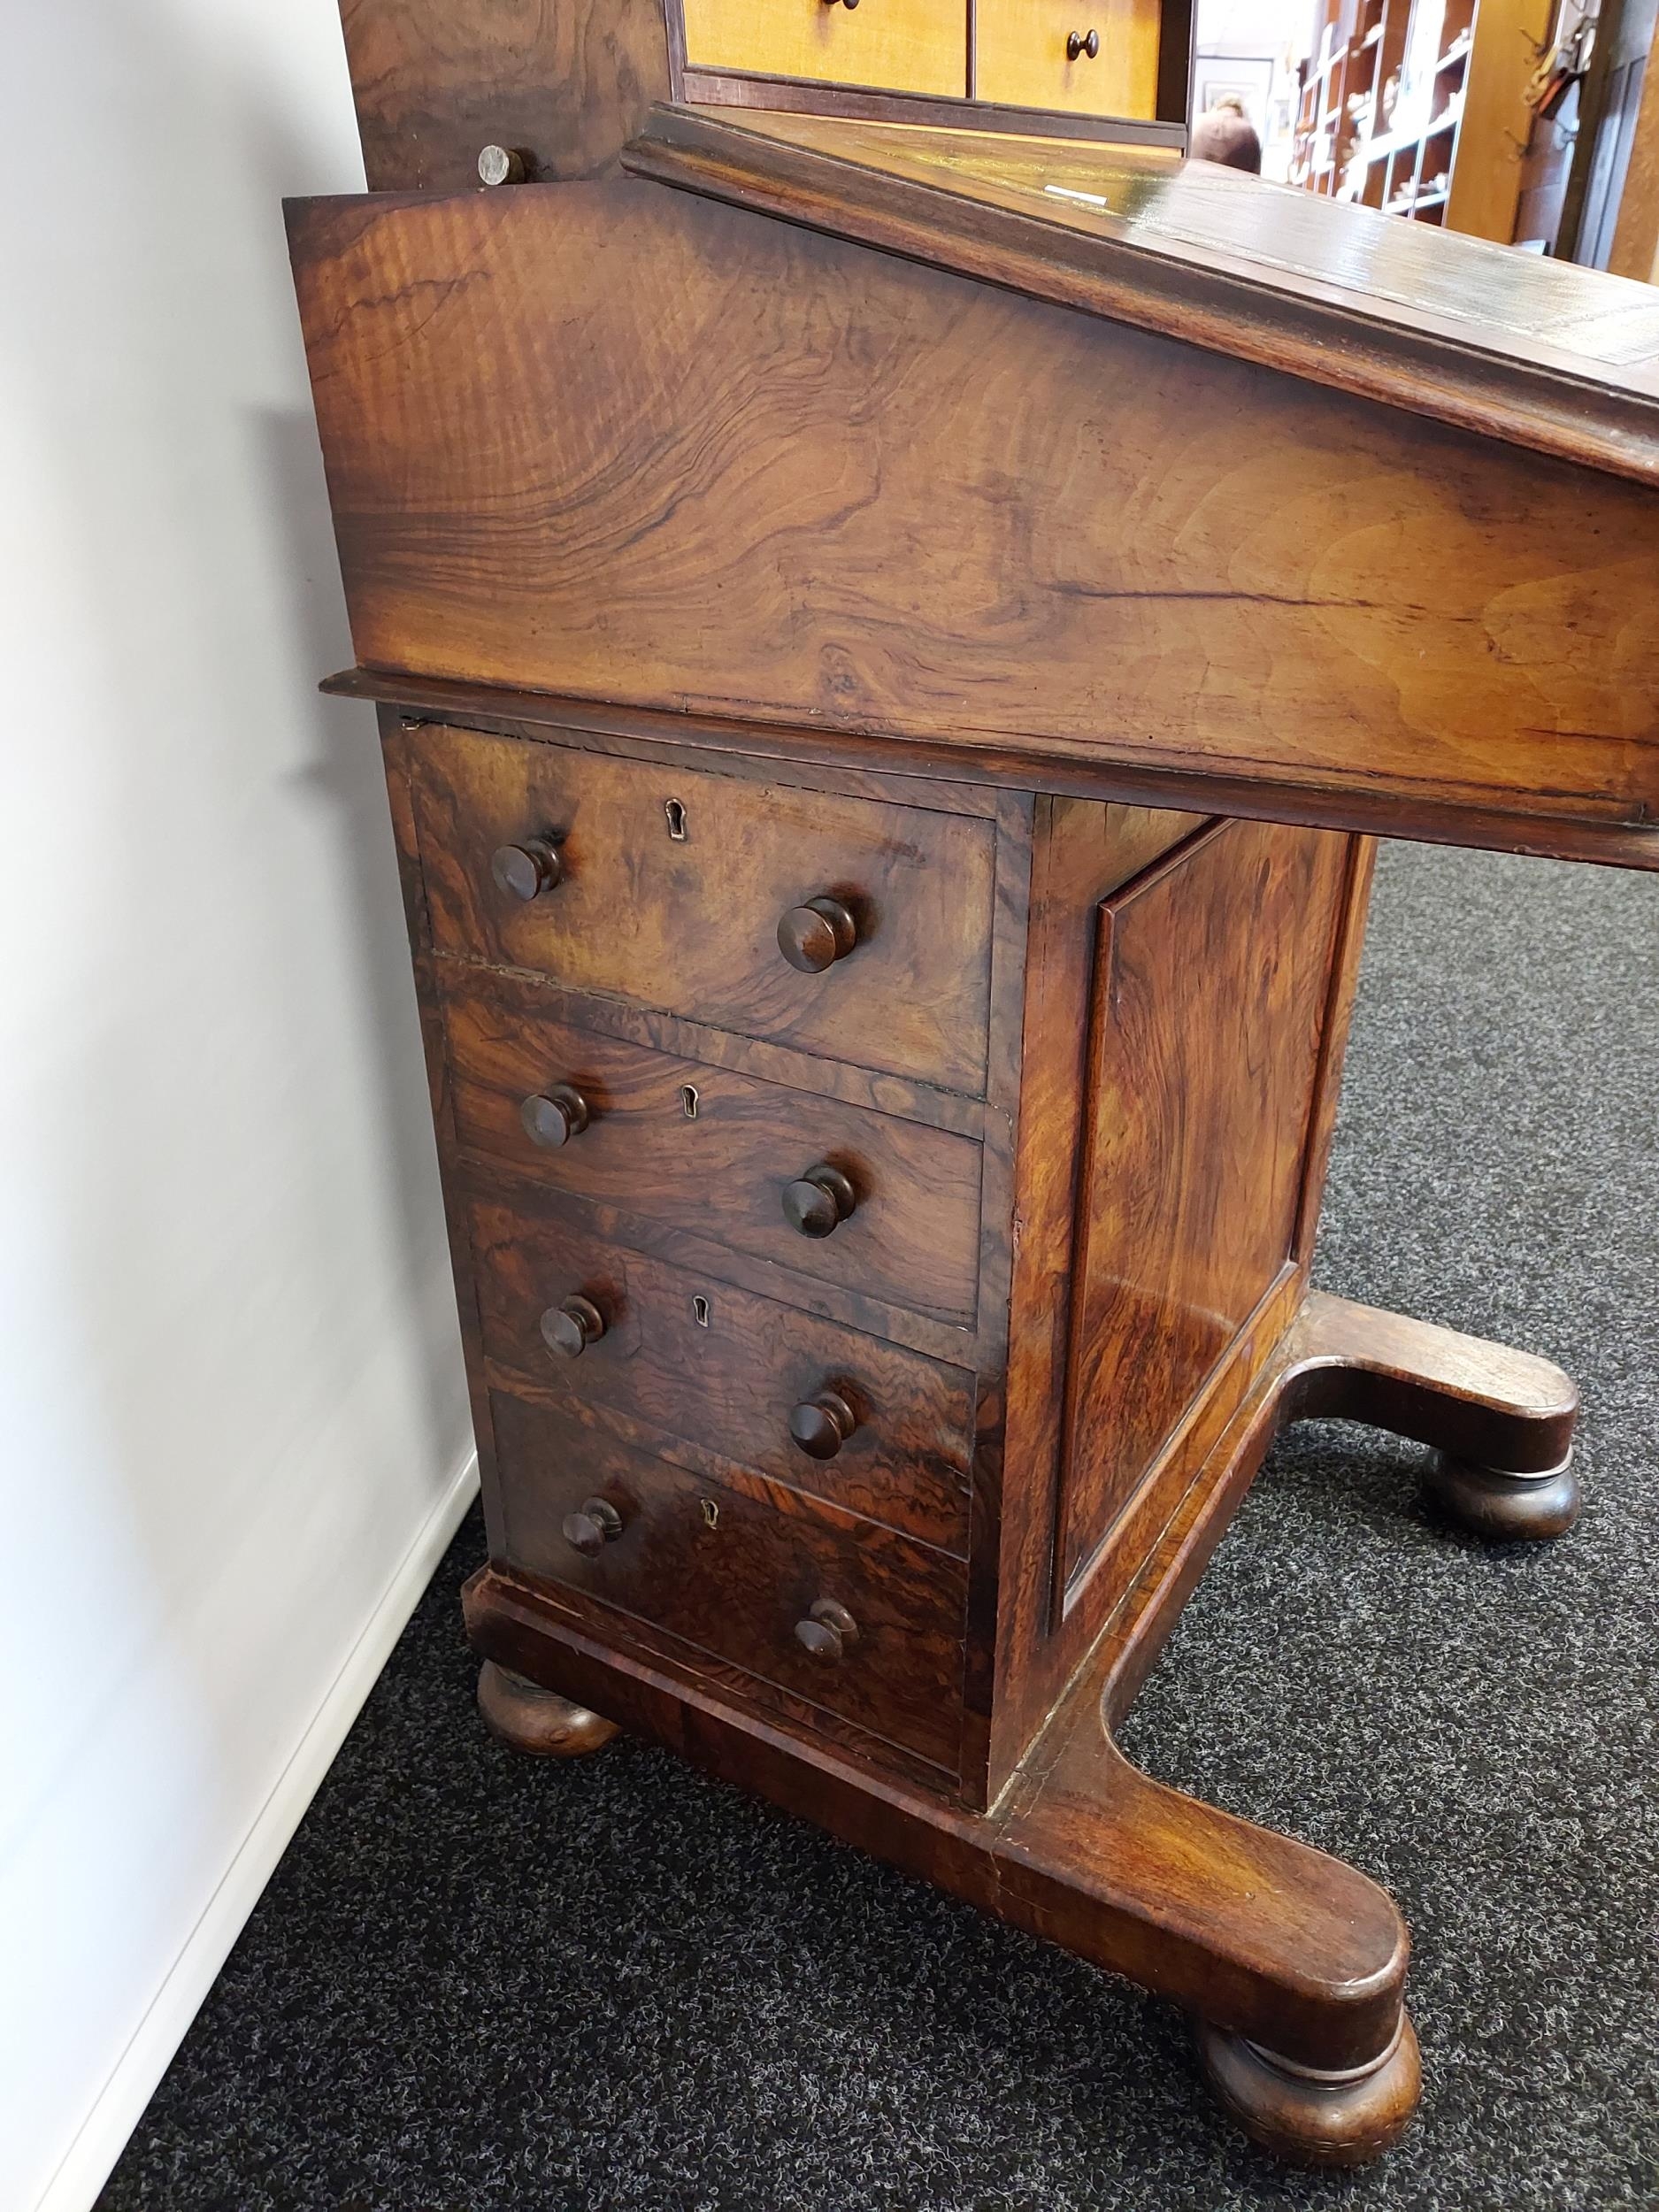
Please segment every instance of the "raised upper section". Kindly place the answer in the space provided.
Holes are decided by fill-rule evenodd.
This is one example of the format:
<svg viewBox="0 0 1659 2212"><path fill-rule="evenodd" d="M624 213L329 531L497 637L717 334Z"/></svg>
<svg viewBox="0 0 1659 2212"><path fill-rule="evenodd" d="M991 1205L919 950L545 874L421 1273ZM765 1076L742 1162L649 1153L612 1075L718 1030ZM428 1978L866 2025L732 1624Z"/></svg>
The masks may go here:
<svg viewBox="0 0 1659 2212"><path fill-rule="evenodd" d="M1142 327L1652 484L1659 484L1659 296L1651 288L1449 234L1435 233L1148 148L1074 143L788 115L657 108L622 159L634 172L1041 298Z"/></svg>
<svg viewBox="0 0 1659 2212"><path fill-rule="evenodd" d="M816 0L339 0L369 188L387 191L448 191L475 187L484 147L509 149L532 180L568 181L606 174L654 102L668 98L896 119L1184 145L1191 69L1193 0L850 0L846 7Z"/></svg>

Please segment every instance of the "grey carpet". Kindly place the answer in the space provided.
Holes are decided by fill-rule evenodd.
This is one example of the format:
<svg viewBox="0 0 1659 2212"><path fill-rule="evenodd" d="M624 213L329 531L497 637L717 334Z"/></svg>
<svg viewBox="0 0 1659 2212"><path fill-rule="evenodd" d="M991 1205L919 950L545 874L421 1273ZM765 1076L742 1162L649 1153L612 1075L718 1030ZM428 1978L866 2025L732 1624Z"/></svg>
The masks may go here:
<svg viewBox="0 0 1659 2212"><path fill-rule="evenodd" d="M557 1769L496 1748L476 1725L455 1592L481 1552L475 1517L454 1546L103 2196L104 2212L314 2207L518 2212L550 2206L755 2212L1083 2212L1303 2206L1651 2212L1659 2197L1658 1808L1652 1777L1658 1687L1655 1094L1659 1069L1659 879L1400 846L1385 850L1317 1273L1326 1286L1549 1354L1582 1379L1585 1517L1558 1546L1498 1554L1433 1531L1415 1506L1413 1448L1333 1425L1295 1432L1275 1453L1132 1717L1127 1747L1156 1775L1348 1857L1391 1887L1416 1932L1411 1990L1427 2077L1419 2123L1391 2158L1355 2177L1286 2176L1250 2152L1212 2113L1172 2013L1140 1993L632 1743Z"/></svg>

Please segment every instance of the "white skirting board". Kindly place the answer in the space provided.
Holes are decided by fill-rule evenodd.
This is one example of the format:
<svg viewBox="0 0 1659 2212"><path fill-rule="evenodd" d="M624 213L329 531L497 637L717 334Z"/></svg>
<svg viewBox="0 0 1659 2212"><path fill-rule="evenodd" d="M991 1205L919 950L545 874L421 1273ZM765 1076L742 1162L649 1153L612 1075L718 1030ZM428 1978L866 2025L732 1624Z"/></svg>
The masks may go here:
<svg viewBox="0 0 1659 2212"><path fill-rule="evenodd" d="M478 1489L480 1470L474 1455L467 1459L417 1534L211 1897L35 2207L35 2212L89 2212L346 1737Z"/></svg>

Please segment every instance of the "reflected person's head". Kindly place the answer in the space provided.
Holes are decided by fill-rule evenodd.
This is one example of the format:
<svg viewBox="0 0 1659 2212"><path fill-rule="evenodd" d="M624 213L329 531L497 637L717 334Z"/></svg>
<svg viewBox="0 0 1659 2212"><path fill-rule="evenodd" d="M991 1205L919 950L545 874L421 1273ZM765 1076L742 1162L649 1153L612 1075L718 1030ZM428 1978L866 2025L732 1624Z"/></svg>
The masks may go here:
<svg viewBox="0 0 1659 2212"><path fill-rule="evenodd" d="M1262 167L1262 146L1257 134L1238 97L1227 95L1195 119L1191 131L1189 157L1259 174Z"/></svg>

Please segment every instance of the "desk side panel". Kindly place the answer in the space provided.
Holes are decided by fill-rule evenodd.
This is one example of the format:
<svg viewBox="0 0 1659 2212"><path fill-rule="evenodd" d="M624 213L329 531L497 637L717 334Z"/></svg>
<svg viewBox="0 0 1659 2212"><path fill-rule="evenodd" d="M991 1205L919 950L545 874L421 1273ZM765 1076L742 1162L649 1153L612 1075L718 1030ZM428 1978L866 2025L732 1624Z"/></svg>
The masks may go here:
<svg viewBox="0 0 1659 2212"><path fill-rule="evenodd" d="M1217 356L716 204L626 181L407 202L298 203L290 211L296 267L357 654L365 666L637 704L999 749L1018 741L1033 757L1222 776L1334 795L1386 803L1389 826L1411 834L1456 810L1574 823L1624 838L1659 815L1659 498L1636 486Z"/></svg>

